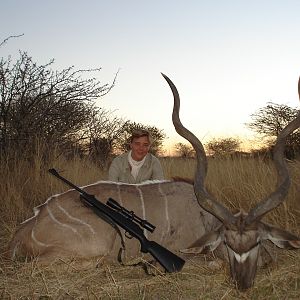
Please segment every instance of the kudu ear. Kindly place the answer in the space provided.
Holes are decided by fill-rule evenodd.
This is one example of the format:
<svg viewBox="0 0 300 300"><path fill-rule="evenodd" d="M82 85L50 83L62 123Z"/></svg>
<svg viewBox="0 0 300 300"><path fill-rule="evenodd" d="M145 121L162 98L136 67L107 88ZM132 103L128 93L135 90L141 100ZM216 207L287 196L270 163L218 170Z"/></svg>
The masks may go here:
<svg viewBox="0 0 300 300"><path fill-rule="evenodd" d="M265 224L264 225L264 234L263 239L267 239L274 243L277 247L287 249L299 249L300 247L300 238L294 235L287 231Z"/></svg>
<svg viewBox="0 0 300 300"><path fill-rule="evenodd" d="M180 250L180 252L188 254L205 254L216 249L219 245L223 239L220 230L215 230L217 231L212 231L207 233L204 235L190 246L188 248Z"/></svg>

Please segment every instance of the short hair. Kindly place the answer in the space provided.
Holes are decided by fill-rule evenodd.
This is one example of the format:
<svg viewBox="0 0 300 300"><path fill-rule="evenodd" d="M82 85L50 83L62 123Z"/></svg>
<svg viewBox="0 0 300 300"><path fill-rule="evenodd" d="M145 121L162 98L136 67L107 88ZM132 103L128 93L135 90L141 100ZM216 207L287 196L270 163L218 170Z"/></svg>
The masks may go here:
<svg viewBox="0 0 300 300"><path fill-rule="evenodd" d="M146 137L147 137L151 145L153 143L153 139L150 132L146 130L142 129L136 129L138 130L134 130L131 135L130 139L130 143L132 143L135 138Z"/></svg>

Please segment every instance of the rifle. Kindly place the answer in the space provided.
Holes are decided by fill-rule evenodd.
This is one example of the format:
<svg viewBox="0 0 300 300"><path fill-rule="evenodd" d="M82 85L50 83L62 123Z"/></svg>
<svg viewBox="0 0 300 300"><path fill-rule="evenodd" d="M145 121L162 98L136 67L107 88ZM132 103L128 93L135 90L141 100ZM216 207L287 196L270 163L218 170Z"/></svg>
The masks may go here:
<svg viewBox="0 0 300 300"><path fill-rule="evenodd" d="M68 185L76 190L80 193L80 197L90 206L96 214L100 216L104 214L106 217L114 222L132 236L139 240L141 247L141 252L145 253L149 253L164 267L167 272L176 272L181 270L185 262L184 260L154 241L149 241L145 236L141 227L143 227L153 233L155 226L137 216L131 211L129 211L123 207L117 202L111 198L107 201L107 205L98 200L94 195L89 194L72 183L63 177L54 169L48 169L50 173L64 182Z"/></svg>

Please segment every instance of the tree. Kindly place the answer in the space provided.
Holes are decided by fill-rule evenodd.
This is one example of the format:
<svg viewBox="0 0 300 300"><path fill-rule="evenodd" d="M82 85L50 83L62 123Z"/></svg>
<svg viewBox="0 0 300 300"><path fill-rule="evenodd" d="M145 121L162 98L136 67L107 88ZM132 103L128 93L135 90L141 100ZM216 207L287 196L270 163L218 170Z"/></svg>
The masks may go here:
<svg viewBox="0 0 300 300"><path fill-rule="evenodd" d="M186 144L179 142L180 143L176 143L174 148L179 156L179 157L184 158L188 158L195 157L195 151L191 145Z"/></svg>
<svg viewBox="0 0 300 300"><path fill-rule="evenodd" d="M295 119L298 114L298 110L285 105L276 104L271 102L266 106L261 108L250 116L254 120L251 122L246 124L249 128L266 137L275 139L284 127L290 122ZM291 159L295 157L296 153L300 153L300 130L298 129L287 138L286 145L286 153L287 157ZM270 147L271 148L273 147L274 141Z"/></svg>
<svg viewBox="0 0 300 300"><path fill-rule="evenodd" d="M111 113L101 108L99 108L90 119L89 123L87 127L88 133L88 140L87 145L89 154L92 159L97 162L103 167L105 167L109 160L110 156L112 156L114 150L125 129L127 122L122 119L112 115Z"/></svg>
<svg viewBox="0 0 300 300"><path fill-rule="evenodd" d="M54 59L43 65L37 65L27 53L20 51L20 57L14 64L9 56L7 59L1 58L0 65L0 151L7 151L8 149L21 150L23 154L24 150L28 149L30 154L31 147L36 139L47 141L48 146L78 143L82 139L87 138L83 134L92 114L96 111L94 101L109 92L113 86L114 82L110 85L106 84L103 85L94 78L88 79L81 79L82 72L100 71L100 69L80 70L75 71L73 66L61 71L54 71L49 68L54 63Z"/></svg>
<svg viewBox="0 0 300 300"><path fill-rule="evenodd" d="M129 150L130 148L130 139L131 135L134 130L141 129L149 131L153 139L153 142L151 146L150 151L152 154L157 155L161 154L163 152L162 148L163 144L163 142L166 136L164 132L156 127L155 126L143 125L144 124L128 121L124 124L124 125L118 141L116 143L115 148L116 152L125 152Z"/></svg>
<svg viewBox="0 0 300 300"><path fill-rule="evenodd" d="M213 139L207 143L205 145L210 155L219 156L228 155L226 154L231 154L236 151L237 151L241 143L238 139L234 138L223 138L219 139Z"/></svg>
<svg viewBox="0 0 300 300"><path fill-rule="evenodd" d="M133 129L140 128L149 130L154 138L154 142L151 151L155 154L161 151L165 134L157 128L123 120L114 116L109 112L96 106L95 101L109 92L115 83L116 76L111 84L102 84L94 78L82 79L82 74L87 72L90 78L91 72L98 72L102 69L76 70L72 67L59 71L52 71L53 60L43 65L39 65L25 52L20 51L20 56L14 63L10 57L0 59L0 154L7 153L18 153L27 157L33 157L35 153L35 144L46 145L49 151L54 147L67 156L75 152L84 155L88 155L94 160L105 166L113 152L124 151L128 150L128 138ZM8 40L11 36L0 43L0 48Z"/></svg>

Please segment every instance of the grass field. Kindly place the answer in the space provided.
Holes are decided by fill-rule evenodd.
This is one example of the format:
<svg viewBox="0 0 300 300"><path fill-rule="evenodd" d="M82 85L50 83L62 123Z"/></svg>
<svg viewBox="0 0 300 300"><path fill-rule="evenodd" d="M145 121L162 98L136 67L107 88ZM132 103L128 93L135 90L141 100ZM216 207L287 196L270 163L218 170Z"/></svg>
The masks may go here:
<svg viewBox="0 0 300 300"><path fill-rule="evenodd" d="M228 275L228 265L222 262L214 264L204 256L189 259L181 272L176 274L162 274L158 272L157 276L148 275L139 267L124 267L104 264L102 268L88 267L82 268L71 262L62 262L58 265L40 266L34 261L29 263L11 262L1 259L0 264L0 299L300 299L300 251L278 250L277 261L265 268L259 270L253 288L241 293L235 289ZM77 159L68 160L57 157L48 158L48 163L43 163L38 154L30 163L13 157L2 161L0 175L0 249L2 254L20 222L31 216L33 207L45 201L49 196L66 190L65 186L47 173L48 168L53 167L65 171L63 175L80 186L107 178L106 173L88 161ZM247 210L275 188L276 176L272 162L251 158L235 158L233 159L210 159L207 186L213 194L233 211L243 208ZM293 184L285 203L265 217L265 221L300 235L300 161L288 162ZM194 161L175 158L165 158L161 160L167 178L178 176L192 178L195 167Z"/></svg>

